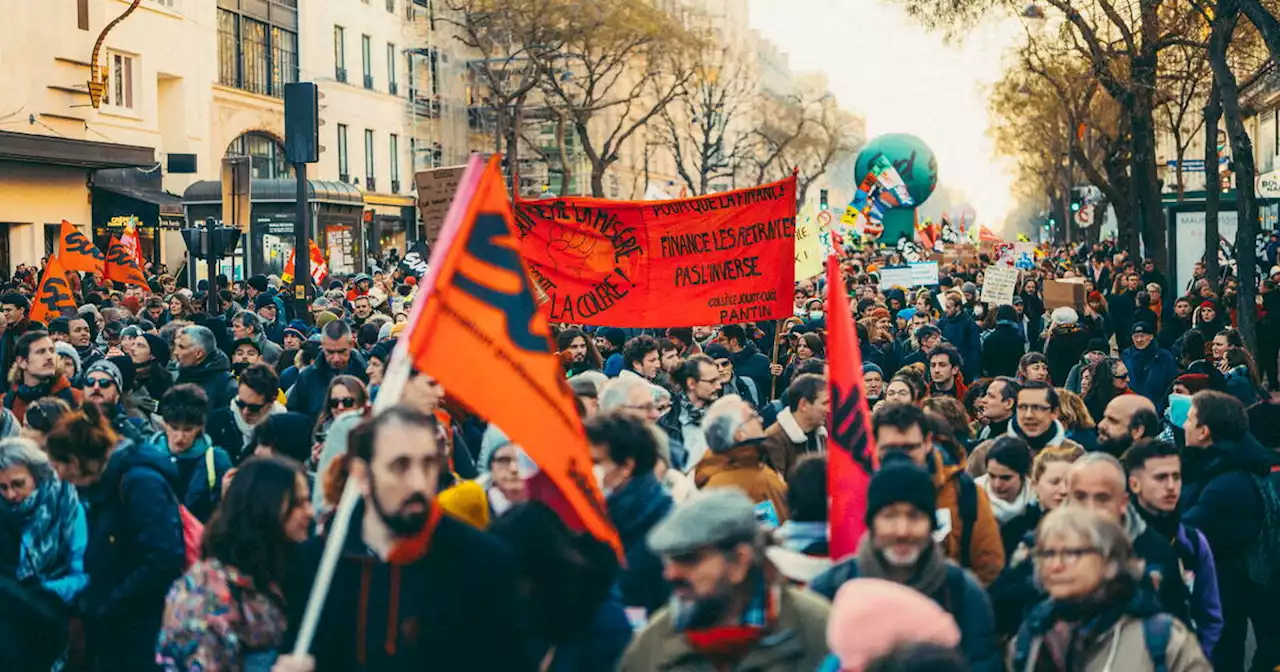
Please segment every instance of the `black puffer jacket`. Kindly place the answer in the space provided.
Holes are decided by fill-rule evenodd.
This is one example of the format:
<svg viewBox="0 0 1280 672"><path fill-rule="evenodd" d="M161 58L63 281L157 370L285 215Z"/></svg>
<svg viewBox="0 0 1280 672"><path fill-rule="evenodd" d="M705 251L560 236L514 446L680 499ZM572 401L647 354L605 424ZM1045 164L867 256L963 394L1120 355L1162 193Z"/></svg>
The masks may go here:
<svg viewBox="0 0 1280 672"><path fill-rule="evenodd" d="M237 384L230 370L230 361L221 350L214 350L200 363L192 367L179 369L176 384L192 383L200 386L209 398L209 411L229 405L237 392Z"/></svg>
<svg viewBox="0 0 1280 672"><path fill-rule="evenodd" d="M367 383L366 367L367 363L362 354L353 349L346 367L341 371L333 370L323 356L318 357L314 363L302 370L288 397L287 406L289 411L301 413L309 417L314 424L324 410L328 386L334 377L340 374L352 375Z"/></svg>

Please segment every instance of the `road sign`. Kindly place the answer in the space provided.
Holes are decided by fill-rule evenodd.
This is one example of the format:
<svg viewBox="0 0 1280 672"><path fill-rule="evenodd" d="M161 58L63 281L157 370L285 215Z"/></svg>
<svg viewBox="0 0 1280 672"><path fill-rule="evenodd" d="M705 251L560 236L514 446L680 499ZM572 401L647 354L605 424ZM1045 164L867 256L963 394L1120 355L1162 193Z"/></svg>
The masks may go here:
<svg viewBox="0 0 1280 672"><path fill-rule="evenodd" d="M1091 204L1086 204L1077 211L1074 215L1076 223L1080 228L1088 228L1093 225L1095 210L1095 206Z"/></svg>

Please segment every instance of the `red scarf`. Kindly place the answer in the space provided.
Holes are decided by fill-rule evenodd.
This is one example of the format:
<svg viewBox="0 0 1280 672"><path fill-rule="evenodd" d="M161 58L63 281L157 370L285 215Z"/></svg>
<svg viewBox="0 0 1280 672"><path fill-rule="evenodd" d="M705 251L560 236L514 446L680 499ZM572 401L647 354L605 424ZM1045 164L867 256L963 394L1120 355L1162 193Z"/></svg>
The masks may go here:
<svg viewBox="0 0 1280 672"><path fill-rule="evenodd" d="M744 657L768 631L772 629L777 620L780 598L780 587L771 585L765 588L764 624L742 624L694 630L686 630L682 633L691 648L718 668L726 667Z"/></svg>

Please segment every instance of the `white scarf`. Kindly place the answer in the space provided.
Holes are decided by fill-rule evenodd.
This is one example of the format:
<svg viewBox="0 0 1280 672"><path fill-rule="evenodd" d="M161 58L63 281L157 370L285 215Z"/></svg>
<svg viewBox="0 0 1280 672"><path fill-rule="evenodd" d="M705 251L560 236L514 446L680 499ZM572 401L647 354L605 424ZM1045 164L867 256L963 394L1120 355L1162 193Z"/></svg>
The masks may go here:
<svg viewBox="0 0 1280 672"><path fill-rule="evenodd" d="M236 403L236 399L234 397L230 403L230 408L232 412L232 416L238 429L242 436L242 442L241 450L246 449L249 445L256 425L249 425L244 419ZM272 407L267 416L287 412L287 408L279 403L278 401L272 400Z"/></svg>
<svg viewBox="0 0 1280 672"><path fill-rule="evenodd" d="M1002 525L1025 512L1027 506L1034 501L1028 481L1024 479L1023 488L1016 499L1012 502L1008 502L998 497L990 488L989 475L985 474L975 479L975 483L981 486L987 493L993 512L998 524Z"/></svg>

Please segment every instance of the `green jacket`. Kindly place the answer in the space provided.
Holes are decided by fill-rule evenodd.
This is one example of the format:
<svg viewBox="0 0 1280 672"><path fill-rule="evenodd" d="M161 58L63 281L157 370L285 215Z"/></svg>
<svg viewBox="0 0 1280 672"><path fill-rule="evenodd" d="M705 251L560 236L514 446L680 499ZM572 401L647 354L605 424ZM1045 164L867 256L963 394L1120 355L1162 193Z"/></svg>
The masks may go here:
<svg viewBox="0 0 1280 672"><path fill-rule="evenodd" d="M736 672L811 672L819 667L827 656L826 627L830 603L814 593L785 586L775 629L769 633L732 669ZM696 653L674 629L669 608L665 607L656 613L647 627L636 636L624 654L619 670L625 672L675 671L680 672L715 672L716 668Z"/></svg>

